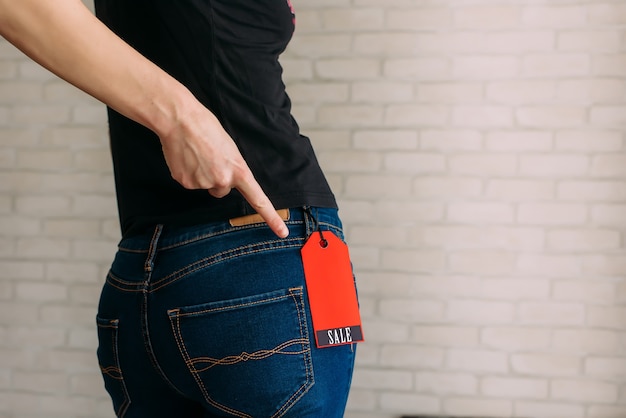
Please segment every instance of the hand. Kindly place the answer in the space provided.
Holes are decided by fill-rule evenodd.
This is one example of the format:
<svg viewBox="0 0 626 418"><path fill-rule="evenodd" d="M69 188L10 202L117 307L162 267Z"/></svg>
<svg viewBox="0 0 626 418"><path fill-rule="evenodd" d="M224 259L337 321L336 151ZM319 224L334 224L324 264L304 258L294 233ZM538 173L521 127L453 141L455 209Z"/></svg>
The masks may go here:
<svg viewBox="0 0 626 418"><path fill-rule="evenodd" d="M187 113L184 121L180 121L167 135L161 135L161 142L165 158L173 178L187 189L206 189L213 197L220 198L226 196L233 188L237 189L263 219L277 236L284 238L288 235L288 229L268 198L262 190L232 139L211 112L203 108L193 114Z"/></svg>

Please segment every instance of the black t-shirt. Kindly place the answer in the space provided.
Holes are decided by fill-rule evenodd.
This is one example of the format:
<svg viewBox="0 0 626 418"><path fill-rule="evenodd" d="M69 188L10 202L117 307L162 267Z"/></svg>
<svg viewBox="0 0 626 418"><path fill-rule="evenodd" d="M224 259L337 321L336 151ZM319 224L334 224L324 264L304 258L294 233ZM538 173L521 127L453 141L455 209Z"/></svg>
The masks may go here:
<svg viewBox="0 0 626 418"><path fill-rule="evenodd" d="M291 103L285 91L278 57L285 49L293 33L295 17L289 0L95 0L96 14L106 25L137 50L181 82L206 106L214 113L234 140L257 180L276 208L287 208L305 206L336 207L335 199L319 166L309 140L300 134L298 125L291 114ZM153 132L109 109L109 125L119 211L123 236L139 233L158 223L180 226L226 219L255 212L236 190L222 199L213 198L206 190L187 190L173 180L164 159L159 139Z"/></svg>

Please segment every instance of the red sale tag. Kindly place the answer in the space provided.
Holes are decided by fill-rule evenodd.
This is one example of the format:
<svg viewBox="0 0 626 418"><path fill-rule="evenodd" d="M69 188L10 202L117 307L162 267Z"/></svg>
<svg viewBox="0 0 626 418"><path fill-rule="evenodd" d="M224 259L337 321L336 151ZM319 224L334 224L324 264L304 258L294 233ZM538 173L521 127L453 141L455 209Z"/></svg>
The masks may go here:
<svg viewBox="0 0 626 418"><path fill-rule="evenodd" d="M347 245L331 231L319 231L311 235L301 250L303 261L305 276L317 347L322 348L364 341L355 284Z"/></svg>

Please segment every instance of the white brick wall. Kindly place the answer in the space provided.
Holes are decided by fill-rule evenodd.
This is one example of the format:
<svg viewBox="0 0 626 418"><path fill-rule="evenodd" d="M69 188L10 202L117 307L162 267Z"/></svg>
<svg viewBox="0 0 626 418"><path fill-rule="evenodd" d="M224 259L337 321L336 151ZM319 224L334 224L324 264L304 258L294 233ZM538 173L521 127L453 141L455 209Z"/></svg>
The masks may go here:
<svg viewBox="0 0 626 418"><path fill-rule="evenodd" d="M392 418L408 413L540 418L626 418L626 235L626 1L620 0L296 0L297 33L283 61L288 88L300 126L312 139L340 202L359 282L367 342L360 347L347 418ZM118 237L104 107L40 69L5 42L0 42L0 418L62 417L103 418L112 416L97 370L93 321L99 289Z"/></svg>

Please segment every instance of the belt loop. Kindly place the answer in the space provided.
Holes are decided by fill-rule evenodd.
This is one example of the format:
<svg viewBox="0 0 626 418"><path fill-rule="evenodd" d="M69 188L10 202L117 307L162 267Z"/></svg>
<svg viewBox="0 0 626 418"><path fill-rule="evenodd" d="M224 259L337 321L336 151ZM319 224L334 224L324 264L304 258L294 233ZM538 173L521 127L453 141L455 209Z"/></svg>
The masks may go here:
<svg viewBox="0 0 626 418"><path fill-rule="evenodd" d="M148 255L144 265L144 271L147 273L151 273L154 266L154 261L156 254L158 246L158 242L162 232L163 228L163 224L158 224L155 228L150 244L148 251Z"/></svg>
<svg viewBox="0 0 626 418"><path fill-rule="evenodd" d="M304 212L305 228L305 234L307 239L314 231L318 229L318 218L314 215L313 210L310 206L306 206L303 208Z"/></svg>

